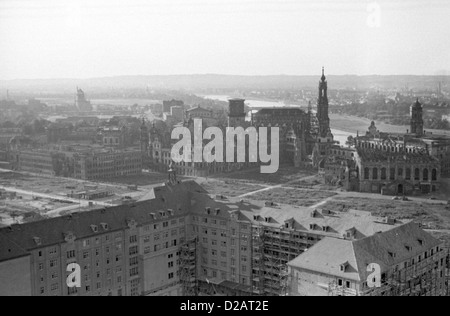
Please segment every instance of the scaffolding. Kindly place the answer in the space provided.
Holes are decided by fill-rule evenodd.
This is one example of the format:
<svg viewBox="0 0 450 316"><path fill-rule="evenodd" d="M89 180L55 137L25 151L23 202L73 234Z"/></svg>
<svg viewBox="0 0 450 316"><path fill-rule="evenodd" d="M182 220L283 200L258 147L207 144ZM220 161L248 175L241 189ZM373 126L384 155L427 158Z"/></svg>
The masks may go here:
<svg viewBox="0 0 450 316"><path fill-rule="evenodd" d="M342 282L338 285L338 279L332 280L328 286L328 295L331 296L441 296L448 295L448 282L446 282L448 278L448 262L449 260L448 251L440 251L425 259L413 264L408 263L403 269L397 268L390 272L390 275L381 275L381 287L368 289L363 289L360 293L355 289L346 288Z"/></svg>
<svg viewBox="0 0 450 316"><path fill-rule="evenodd" d="M184 244L180 248L180 264L179 268L180 280L183 296L198 296L198 289L197 266L197 244L198 242L197 237L189 240Z"/></svg>
<svg viewBox="0 0 450 316"><path fill-rule="evenodd" d="M314 244L306 234L284 227L279 228L266 226L261 224L253 227L253 270L252 277L254 294L258 295L273 296L287 296L289 293L289 273L287 263L297 257Z"/></svg>

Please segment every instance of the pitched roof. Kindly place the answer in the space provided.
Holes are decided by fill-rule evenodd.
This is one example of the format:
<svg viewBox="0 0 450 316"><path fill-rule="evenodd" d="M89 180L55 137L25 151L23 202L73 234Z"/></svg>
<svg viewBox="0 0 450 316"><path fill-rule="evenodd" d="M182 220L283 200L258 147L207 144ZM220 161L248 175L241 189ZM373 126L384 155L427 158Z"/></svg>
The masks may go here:
<svg viewBox="0 0 450 316"><path fill-rule="evenodd" d="M336 277L357 281L365 281L370 273L366 271L369 264L374 263L379 264L382 272L409 259L417 256L430 249L440 246L441 242L419 228L414 222L396 227L391 230L358 240L353 241L333 238L325 238L319 242L310 249L292 261L288 263L289 266L317 273L321 273ZM348 262L348 266L346 271L341 271L341 265Z"/></svg>
<svg viewBox="0 0 450 316"><path fill-rule="evenodd" d="M202 106L199 106L186 110L186 112L203 111L204 112L214 112L211 110L207 109L200 107Z"/></svg>
<svg viewBox="0 0 450 316"><path fill-rule="evenodd" d="M28 252L18 245L12 241L0 234L0 262L14 259L24 257L28 255Z"/></svg>
<svg viewBox="0 0 450 316"><path fill-rule="evenodd" d="M204 191L199 185L192 181L189 181L172 186L159 187L154 189L154 199L135 203L130 205L125 205L79 213L74 213L70 215L17 225L10 227L0 228L0 239L2 243L0 254L0 261L11 258L13 252L4 252L3 249L11 249L15 251L13 254L24 254L34 249L46 247L58 244L65 241L65 235L69 233L73 233L77 239L89 238L109 232L113 232L127 228L130 220L136 221L137 225L145 225L162 219L159 211L173 210L175 216L187 214L190 208L190 192L199 192ZM94 232L91 225L98 226L98 232ZM102 223L107 224L107 229L103 228ZM155 213L156 219L150 214ZM12 246L17 245L17 249Z"/></svg>

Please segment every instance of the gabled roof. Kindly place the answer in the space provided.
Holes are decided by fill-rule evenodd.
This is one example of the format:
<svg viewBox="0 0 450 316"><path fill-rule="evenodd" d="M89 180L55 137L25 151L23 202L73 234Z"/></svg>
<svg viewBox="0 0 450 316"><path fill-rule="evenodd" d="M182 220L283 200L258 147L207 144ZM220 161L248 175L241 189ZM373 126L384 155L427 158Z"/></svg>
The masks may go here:
<svg viewBox="0 0 450 316"><path fill-rule="evenodd" d="M430 249L440 246L441 242L419 228L417 224L413 223L409 223L394 228L391 230L368 237L354 241L331 238L325 238L310 249L292 261L288 263L289 266L303 270L307 270L314 273L321 273L336 277L357 281L365 281L371 272L367 272L367 266L372 263L380 264L382 272L419 255ZM345 272L341 271L340 267L345 262L349 262Z"/></svg>
<svg viewBox="0 0 450 316"><path fill-rule="evenodd" d="M28 256L28 252L18 245L12 241L0 234L0 262L14 259Z"/></svg>
<svg viewBox="0 0 450 316"><path fill-rule="evenodd" d="M124 205L80 213L17 225L10 227L0 228L0 261L6 260L12 256L24 255L33 250L59 244L65 242L65 236L69 233L74 234L77 239L91 238L109 232L119 231L127 228L130 220L135 220L138 226L150 224L161 219L158 211L173 210L175 216L186 215L190 209L190 192L206 192L199 185L192 181L157 188L153 189L155 198L129 205ZM93 232L92 225L99 227L97 232ZM11 248L11 252L2 250ZM156 219L150 214L155 213ZM107 224L107 229L101 224Z"/></svg>
<svg viewBox="0 0 450 316"><path fill-rule="evenodd" d="M193 112L197 111L210 112L214 112L211 110L207 109L200 107L202 106L198 106L193 108L192 108L188 110L185 111L188 112Z"/></svg>

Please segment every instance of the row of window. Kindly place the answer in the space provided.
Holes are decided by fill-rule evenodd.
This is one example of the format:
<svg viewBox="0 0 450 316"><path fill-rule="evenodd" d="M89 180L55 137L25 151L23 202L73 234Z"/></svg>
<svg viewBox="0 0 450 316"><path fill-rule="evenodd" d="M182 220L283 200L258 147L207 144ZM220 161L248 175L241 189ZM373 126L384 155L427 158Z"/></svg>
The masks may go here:
<svg viewBox="0 0 450 316"><path fill-rule="evenodd" d="M376 168L371 169L366 167L364 170L364 180L371 180L369 179L376 180L380 179L383 180L387 180L387 169L385 168L380 169ZM412 175L412 171L409 167L405 170L401 168L397 169L397 173L395 168L391 168L389 171L389 180L396 180L396 175L399 177L403 177L405 171L405 180L411 180ZM428 169L424 169L422 173L422 181L430 181L430 173ZM431 171L431 181L437 181L438 173L436 168ZM414 171L414 180L420 181L420 169L416 168ZM370 177L372 171L372 179Z"/></svg>

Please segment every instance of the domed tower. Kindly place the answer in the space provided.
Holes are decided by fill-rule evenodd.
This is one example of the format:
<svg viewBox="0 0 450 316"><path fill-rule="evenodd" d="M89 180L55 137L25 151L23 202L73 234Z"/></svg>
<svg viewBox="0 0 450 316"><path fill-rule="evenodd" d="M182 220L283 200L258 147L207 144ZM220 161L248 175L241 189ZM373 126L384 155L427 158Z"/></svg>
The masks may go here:
<svg viewBox="0 0 450 316"><path fill-rule="evenodd" d="M229 102L229 111L228 126L231 127L244 127L245 123L246 112L245 111L245 100L243 99L230 99Z"/></svg>
<svg viewBox="0 0 450 316"><path fill-rule="evenodd" d="M423 112L423 108L421 103L420 103L418 97L417 100L411 107L411 133L417 135L415 136L420 137L424 135L424 129Z"/></svg>

